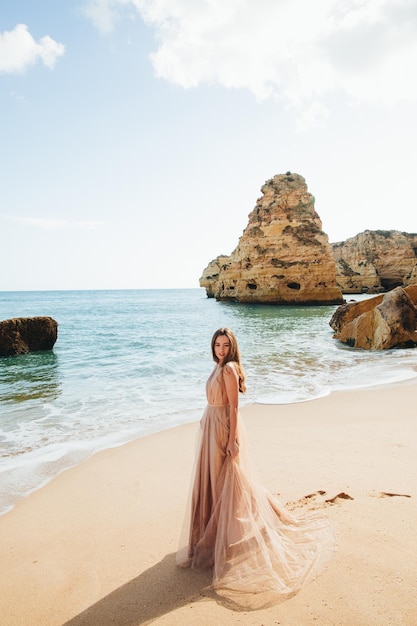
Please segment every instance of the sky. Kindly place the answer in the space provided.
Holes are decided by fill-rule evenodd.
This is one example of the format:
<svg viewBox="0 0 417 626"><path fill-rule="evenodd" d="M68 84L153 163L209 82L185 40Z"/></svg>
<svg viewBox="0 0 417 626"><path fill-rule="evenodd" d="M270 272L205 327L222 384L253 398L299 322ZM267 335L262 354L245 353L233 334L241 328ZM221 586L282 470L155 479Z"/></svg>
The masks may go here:
<svg viewBox="0 0 417 626"><path fill-rule="evenodd" d="M415 183L417 135L417 0L139 0L4 0L0 9L0 291L23 290L182 288L198 287L203 268L219 254L230 254L236 246L265 181L288 170L304 176L330 242L342 241L369 228L417 232Z"/></svg>

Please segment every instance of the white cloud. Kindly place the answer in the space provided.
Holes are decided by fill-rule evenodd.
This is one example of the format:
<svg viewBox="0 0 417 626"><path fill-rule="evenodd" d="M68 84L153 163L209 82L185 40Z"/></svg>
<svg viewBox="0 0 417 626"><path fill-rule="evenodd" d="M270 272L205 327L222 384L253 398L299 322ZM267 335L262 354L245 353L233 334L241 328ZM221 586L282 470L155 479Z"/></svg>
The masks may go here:
<svg viewBox="0 0 417 626"><path fill-rule="evenodd" d="M8 221L43 230L64 230L68 229L81 230L94 230L104 224L104 222L97 220L73 220L50 218L42 218L18 216L3 215L0 216Z"/></svg>
<svg viewBox="0 0 417 626"><path fill-rule="evenodd" d="M27 26L23 24L19 24L11 31L5 31L0 34L0 73L22 73L39 59L49 68L52 70L58 57L63 55L65 48L63 44L58 43L47 35L42 37L37 43L28 30Z"/></svg>
<svg viewBox="0 0 417 626"><path fill-rule="evenodd" d="M26 101L25 97L20 95L13 91L10 94L11 98L13 98L16 102L21 103L26 103Z"/></svg>
<svg viewBox="0 0 417 626"><path fill-rule="evenodd" d="M84 5L82 8L82 13L92 21L101 32L106 33L112 31L120 15L122 8L133 4L131 0L86 0Z"/></svg>
<svg viewBox="0 0 417 626"><path fill-rule="evenodd" d="M258 100L273 98L283 101L311 116L311 107L319 109L319 101L335 93L343 93L354 102L384 105L417 101L417 82L412 79L417 63L417 0L280 0L144 0L88 0L86 10L98 25L110 29L123 7L135 7L145 22L155 29L157 49L150 57L157 76L185 88L196 87L203 84L218 84L231 88L244 88L250 90Z"/></svg>
<svg viewBox="0 0 417 626"><path fill-rule="evenodd" d="M328 109L319 101L315 100L304 110L298 115L296 127L297 132L301 133L312 128L320 127L324 125L329 113Z"/></svg>

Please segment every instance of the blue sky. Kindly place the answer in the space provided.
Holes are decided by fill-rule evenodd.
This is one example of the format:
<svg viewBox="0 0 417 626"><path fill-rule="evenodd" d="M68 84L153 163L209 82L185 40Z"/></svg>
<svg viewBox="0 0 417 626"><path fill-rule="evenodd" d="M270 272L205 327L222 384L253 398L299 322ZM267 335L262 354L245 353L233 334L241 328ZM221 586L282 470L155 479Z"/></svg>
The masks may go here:
<svg viewBox="0 0 417 626"><path fill-rule="evenodd" d="M417 0L170 0L9 0L0 6L0 290L198 287L199 275L213 257L233 251L266 179L290 170L304 176L330 241L340 241L367 229L395 229L416 233L415 179L417 134L416 114Z"/></svg>

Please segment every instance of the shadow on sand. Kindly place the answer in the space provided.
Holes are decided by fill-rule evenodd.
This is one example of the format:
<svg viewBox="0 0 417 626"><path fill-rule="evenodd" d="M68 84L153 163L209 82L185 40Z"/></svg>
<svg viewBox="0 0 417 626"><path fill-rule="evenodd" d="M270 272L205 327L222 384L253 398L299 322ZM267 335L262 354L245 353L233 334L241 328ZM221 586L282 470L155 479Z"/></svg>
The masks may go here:
<svg viewBox="0 0 417 626"><path fill-rule="evenodd" d="M75 617L66 622L63 626L124 626L143 625L180 607L214 595L211 586L212 571L200 571L177 568L175 562L175 552L166 556L158 563L124 585L115 590Z"/></svg>
<svg viewBox="0 0 417 626"><path fill-rule="evenodd" d="M136 626L150 624L156 619L186 605L207 600L214 601L227 609L235 611L253 611L281 602L296 594L278 597L267 593L251 594L220 594L214 591L211 585L212 579L212 570L181 569L176 566L175 553L171 553L155 565L124 585L115 590L78 615L66 622L62 626Z"/></svg>

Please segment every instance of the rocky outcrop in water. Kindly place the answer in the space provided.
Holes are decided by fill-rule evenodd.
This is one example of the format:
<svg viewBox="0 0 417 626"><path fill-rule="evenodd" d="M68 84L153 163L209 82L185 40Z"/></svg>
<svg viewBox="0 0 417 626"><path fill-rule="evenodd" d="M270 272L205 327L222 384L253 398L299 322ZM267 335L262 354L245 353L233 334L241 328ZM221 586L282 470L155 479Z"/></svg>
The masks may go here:
<svg viewBox="0 0 417 626"><path fill-rule="evenodd" d="M345 241L331 244L336 266L337 282L344 293L360 293L364 292L373 293L388 291L398 286L407 286L417 282L417 234L401 232L393 230L384 231L380 230L373 231L367 230Z"/></svg>
<svg viewBox="0 0 417 626"><path fill-rule="evenodd" d="M14 318L0 322L0 356L9 356L27 353L32 351L51 350L56 342L58 325L56 321L50 317L39 316L28 318Z"/></svg>
<svg viewBox="0 0 417 626"><path fill-rule="evenodd" d="M211 298L215 296L216 291L219 277L222 267L227 265L230 256L220 255L211 261L205 269L200 279L200 286L206 289L207 296Z"/></svg>
<svg viewBox="0 0 417 626"><path fill-rule="evenodd" d="M398 287L385 294L357 302L347 303L337 308L330 321L330 325L336 332L333 337L352 347L378 350L396 347L415 347L417 343L417 284L406 288Z"/></svg>
<svg viewBox="0 0 417 626"><path fill-rule="evenodd" d="M236 248L230 256L219 256L206 267L200 279L200 286L206 288L207 295L218 300L227 300L248 303L299 304L339 304L343 302L342 292L336 281L336 269L327 235L323 232L321 221L314 207L314 198L308 191L304 178L300 175L289 173L275 176L262 186L262 193L249 217L249 222L242 235Z"/></svg>

